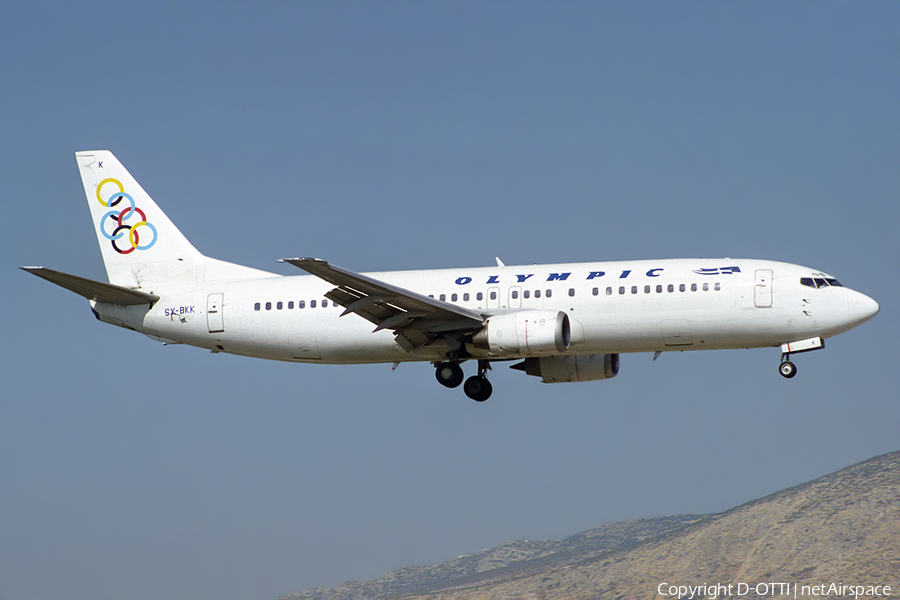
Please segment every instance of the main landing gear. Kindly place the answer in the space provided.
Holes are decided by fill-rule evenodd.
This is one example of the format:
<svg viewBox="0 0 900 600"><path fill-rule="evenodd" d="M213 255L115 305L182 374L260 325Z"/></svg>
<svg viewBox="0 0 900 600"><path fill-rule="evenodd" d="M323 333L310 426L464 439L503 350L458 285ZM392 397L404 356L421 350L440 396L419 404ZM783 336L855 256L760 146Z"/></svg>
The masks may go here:
<svg viewBox="0 0 900 600"><path fill-rule="evenodd" d="M488 360L478 360L478 374L465 380L464 391L469 398L478 402L485 402L492 395L492 387L485 374L491 368ZM456 388L463 382L464 374L458 362L447 361L436 364L436 380L447 388Z"/></svg>
<svg viewBox="0 0 900 600"><path fill-rule="evenodd" d="M457 387L463 382L464 374L458 363L449 361L440 363L436 366L436 377L437 381L446 387L451 388Z"/></svg>
<svg viewBox="0 0 900 600"><path fill-rule="evenodd" d="M790 356L786 353L782 354L782 358L781 362L779 366L779 371L782 376L788 379L794 377L797 373L797 367L789 360Z"/></svg>

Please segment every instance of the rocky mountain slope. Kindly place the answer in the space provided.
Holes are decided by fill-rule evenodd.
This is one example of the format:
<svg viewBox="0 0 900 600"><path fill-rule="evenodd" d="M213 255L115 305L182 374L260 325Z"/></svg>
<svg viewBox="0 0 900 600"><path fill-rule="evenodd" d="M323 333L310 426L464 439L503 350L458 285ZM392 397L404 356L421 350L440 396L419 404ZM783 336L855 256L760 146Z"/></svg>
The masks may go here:
<svg viewBox="0 0 900 600"><path fill-rule="evenodd" d="M659 584L677 585L732 584L735 597L739 583L754 589L757 583L786 583L792 586L832 584L892 586L892 595L900 595L900 452L893 452L715 515L671 517L608 525L559 541L520 541L433 567L410 567L370 582L349 582L331 590L313 589L285 596L281 600L417 599L444 600L471 599L640 598L659 597ZM797 598L839 597L825 589L797 588ZM744 598L778 597L785 587L758 594L751 588Z"/></svg>

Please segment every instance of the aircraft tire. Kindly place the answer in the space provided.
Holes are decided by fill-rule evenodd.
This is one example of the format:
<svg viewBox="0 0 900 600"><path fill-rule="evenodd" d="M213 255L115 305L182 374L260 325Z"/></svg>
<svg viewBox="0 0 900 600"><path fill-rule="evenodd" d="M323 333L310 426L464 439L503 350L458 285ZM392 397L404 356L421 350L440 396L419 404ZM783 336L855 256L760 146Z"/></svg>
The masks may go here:
<svg viewBox="0 0 900 600"><path fill-rule="evenodd" d="M443 362L437 365L435 373L437 381L442 385L449 388L453 388L457 387L463 382L464 376L462 369L458 364L451 362Z"/></svg>
<svg viewBox="0 0 900 600"><path fill-rule="evenodd" d="M795 376L797 372L796 366L792 363L788 361L784 361L779 366L779 371L782 376L789 379Z"/></svg>
<svg viewBox="0 0 900 600"><path fill-rule="evenodd" d="M492 386L486 377L476 375L469 378L465 381L464 390L467 396L471 399L477 402L483 402L490 398L492 391Z"/></svg>

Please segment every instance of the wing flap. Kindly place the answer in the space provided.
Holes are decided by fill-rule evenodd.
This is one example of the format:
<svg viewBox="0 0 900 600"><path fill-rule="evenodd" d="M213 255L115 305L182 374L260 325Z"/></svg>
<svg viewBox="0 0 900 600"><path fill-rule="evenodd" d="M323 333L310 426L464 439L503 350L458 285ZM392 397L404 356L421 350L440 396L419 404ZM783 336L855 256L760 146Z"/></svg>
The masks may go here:
<svg viewBox="0 0 900 600"><path fill-rule="evenodd" d="M152 304L161 298L152 294L112 284L100 282L53 270L42 267L19 267L23 270L62 287L93 301L121 305L131 305Z"/></svg>
<svg viewBox="0 0 900 600"><path fill-rule="evenodd" d="M279 261L296 266L336 286L324 296L345 308L342 316L352 313L359 315L376 325L375 331L389 329L394 331L398 341L407 351L431 343L451 332L464 332L475 331L483 326L483 316L474 311L438 300L380 280L331 265L323 260L311 258L292 258Z"/></svg>

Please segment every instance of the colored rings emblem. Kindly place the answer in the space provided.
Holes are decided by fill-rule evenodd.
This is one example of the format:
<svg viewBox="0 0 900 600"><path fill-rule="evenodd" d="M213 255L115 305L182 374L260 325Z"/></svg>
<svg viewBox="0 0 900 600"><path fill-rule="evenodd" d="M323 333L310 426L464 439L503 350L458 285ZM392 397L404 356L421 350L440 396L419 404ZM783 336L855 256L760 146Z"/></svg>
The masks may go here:
<svg viewBox="0 0 900 600"><path fill-rule="evenodd" d="M144 211L137 206L132 196L126 192L122 183L114 178L107 178L100 182L96 191L96 197L102 206L114 209L102 215L100 222L100 231L103 236L110 240L114 250L121 254L129 254L135 250L145 250L151 248L156 242L158 238L158 232L155 226L148 221ZM152 235L152 240L141 245L139 228L146 227ZM127 237L128 244L123 244L124 248L120 247L117 242ZM104 200L104 187L109 193ZM145 241L147 236L145 232Z"/></svg>

